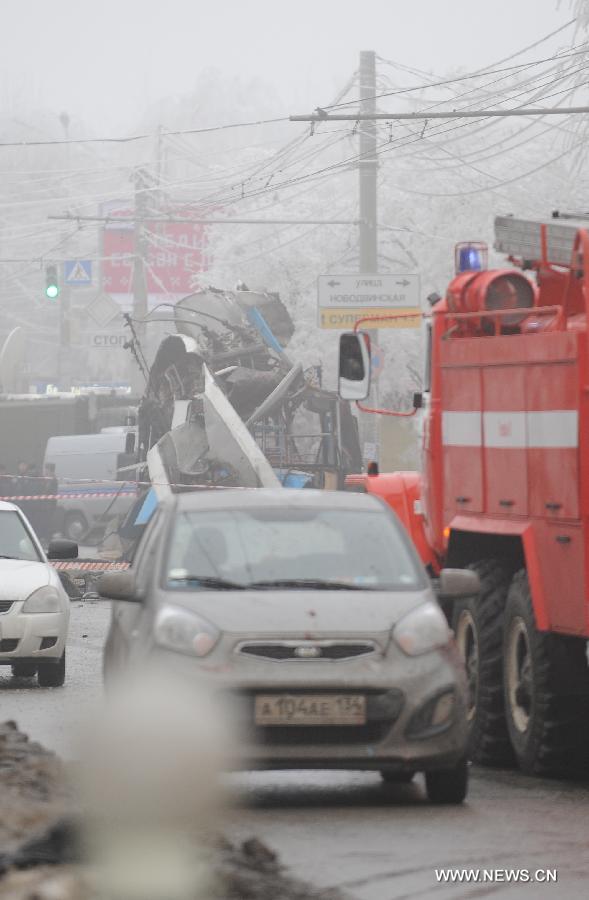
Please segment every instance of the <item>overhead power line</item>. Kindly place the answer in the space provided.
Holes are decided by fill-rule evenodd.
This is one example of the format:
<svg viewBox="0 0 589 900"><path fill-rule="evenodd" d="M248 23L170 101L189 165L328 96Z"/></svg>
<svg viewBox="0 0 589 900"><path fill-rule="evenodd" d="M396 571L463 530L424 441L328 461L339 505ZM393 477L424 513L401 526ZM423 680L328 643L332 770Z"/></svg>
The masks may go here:
<svg viewBox="0 0 589 900"><path fill-rule="evenodd" d="M488 66L477 70L474 74L485 73L489 70L520 56L554 37L576 23L578 18L574 17L564 24L528 45L507 56L495 61ZM394 67L422 77L430 77L433 81L437 78L422 70L400 64L398 62L378 56L378 60Z"/></svg>
<svg viewBox="0 0 589 900"><path fill-rule="evenodd" d="M279 224L304 225L355 225L359 224L358 220L320 219L287 219L223 218L199 218L155 216L137 216L115 217L83 216L72 214L64 215L51 215L47 217L51 220L121 224L138 222L161 223L214 224L236 224L275 225Z"/></svg>
<svg viewBox="0 0 589 900"><path fill-rule="evenodd" d="M40 146L51 146L84 144L105 143L122 144L136 142L141 140L152 139L159 135L158 131L122 137L104 137L31 141L27 140L6 142L0 142L0 148ZM252 127L289 121L287 117L276 117L268 119L261 119L243 122L231 123L215 126L161 132L161 137L201 134L245 127Z"/></svg>
<svg viewBox="0 0 589 900"><path fill-rule="evenodd" d="M328 114L322 111L308 115L296 115L290 116L290 121L297 122L312 122L351 121L356 122L378 120L390 121L399 120L455 119L474 118L528 116L567 115L585 114L589 113L589 106L575 106L577 107L557 108L553 107L543 108L520 108L504 110L494 109L480 110L448 111L398 112L376 113L367 115L359 114Z"/></svg>
<svg viewBox="0 0 589 900"><path fill-rule="evenodd" d="M390 91L379 92L369 99L376 100L392 96L413 93L435 87L440 87L460 83L477 78L504 73L517 73L518 71L548 63L554 63L587 53L589 45L585 42L571 50L556 54L552 56L499 68L490 67L448 79L433 80L406 88L400 88ZM322 109L334 109L346 107L355 104L356 100L327 105Z"/></svg>

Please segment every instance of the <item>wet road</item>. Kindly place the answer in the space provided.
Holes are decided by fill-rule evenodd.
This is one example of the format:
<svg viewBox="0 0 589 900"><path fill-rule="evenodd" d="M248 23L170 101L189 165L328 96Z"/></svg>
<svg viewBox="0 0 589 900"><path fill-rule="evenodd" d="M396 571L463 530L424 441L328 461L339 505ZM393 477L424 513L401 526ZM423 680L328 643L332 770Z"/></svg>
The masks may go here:
<svg viewBox="0 0 589 900"><path fill-rule="evenodd" d="M419 776L411 786L384 786L376 774L307 772L251 773L226 776L228 794L235 802L228 817L227 832L234 839L256 835L278 851L293 873L320 887L337 887L355 900L404 900L408 898L510 897L514 896L580 898L589 895L589 786L525 778L515 773L473 769L468 802L461 808L428 806ZM0 668L0 718L15 719L29 735L69 758L76 757L76 734L101 698L101 650L108 622L108 605L101 602L73 603L66 687L50 691L12 678ZM558 882L545 885L517 883L437 884L434 869L446 867L495 870L558 869Z"/></svg>
<svg viewBox="0 0 589 900"><path fill-rule="evenodd" d="M359 900L402 900L406 898L509 897L513 896L583 898L589 896L589 787L528 779L514 773L474 769L467 803L459 808L428 806L420 777L410 786L383 786L378 776L356 773L255 773L238 778L242 801L231 833L237 837L254 833L278 850L293 868L319 887L336 886ZM558 882L547 885L491 883L444 885L436 882L435 868L477 869L558 869Z"/></svg>
<svg viewBox="0 0 589 900"><path fill-rule="evenodd" d="M66 653L66 683L62 689L39 688L35 679L12 679L9 667L0 667L0 716L2 720L14 719L26 734L67 758L74 758L80 729L91 714L93 705L102 700L102 676L101 671L102 649L109 621L109 605L100 601L75 602L71 604L70 628Z"/></svg>

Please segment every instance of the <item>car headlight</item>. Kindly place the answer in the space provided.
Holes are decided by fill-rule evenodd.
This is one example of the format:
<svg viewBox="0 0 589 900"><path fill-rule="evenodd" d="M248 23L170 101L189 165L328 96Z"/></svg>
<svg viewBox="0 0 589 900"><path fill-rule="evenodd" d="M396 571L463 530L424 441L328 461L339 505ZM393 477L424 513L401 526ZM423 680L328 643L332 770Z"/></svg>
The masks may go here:
<svg viewBox="0 0 589 900"><path fill-rule="evenodd" d="M403 617L393 629L392 636L399 647L407 654L411 656L416 656L444 646L449 642L451 633L444 615L439 607L431 602L426 602Z"/></svg>
<svg viewBox="0 0 589 900"><path fill-rule="evenodd" d="M62 601L59 593L56 588L49 586L44 586L33 592L25 601L22 610L23 613L53 613L62 611Z"/></svg>
<svg viewBox="0 0 589 900"><path fill-rule="evenodd" d="M199 616L184 609L177 607L167 606L160 610L156 616L154 627L154 635L156 644L167 649L200 657L206 656L214 647L220 636L219 630L213 625Z"/></svg>

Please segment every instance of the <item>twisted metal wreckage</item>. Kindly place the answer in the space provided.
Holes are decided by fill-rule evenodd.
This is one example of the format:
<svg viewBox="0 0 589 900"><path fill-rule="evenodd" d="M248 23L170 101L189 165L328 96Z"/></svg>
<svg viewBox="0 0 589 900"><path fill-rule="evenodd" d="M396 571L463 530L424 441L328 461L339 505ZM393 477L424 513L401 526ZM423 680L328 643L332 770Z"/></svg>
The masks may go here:
<svg viewBox="0 0 589 900"><path fill-rule="evenodd" d="M194 293L177 302L170 316L177 332L162 340L148 375L147 385L138 412L138 447L141 460L146 460L151 480L160 495L178 486L281 486L333 488L342 487L346 473L360 471L362 462L357 423L347 403L340 401L335 393L320 388L315 369L305 371L301 363L294 363L284 351L294 331L293 321L277 293L250 291L245 288L228 291L211 288Z"/></svg>

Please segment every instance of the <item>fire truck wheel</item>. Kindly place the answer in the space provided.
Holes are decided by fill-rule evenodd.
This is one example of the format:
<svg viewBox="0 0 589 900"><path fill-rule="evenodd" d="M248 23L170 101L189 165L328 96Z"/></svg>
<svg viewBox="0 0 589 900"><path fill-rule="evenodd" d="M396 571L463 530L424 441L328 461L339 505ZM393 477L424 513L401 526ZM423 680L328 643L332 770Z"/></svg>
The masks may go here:
<svg viewBox="0 0 589 900"><path fill-rule="evenodd" d="M452 623L458 648L466 666L469 694L468 710L469 730L468 754L470 759L480 764L492 766L507 766L513 764L513 755L505 719L501 649L502 645L504 608L511 575L499 560L487 559L473 564L469 567L478 573L481 584L480 596L459 601L454 604Z"/></svg>
<svg viewBox="0 0 589 900"><path fill-rule="evenodd" d="M504 686L507 723L510 737L520 769L528 774L545 775L574 775L586 771L589 747L589 674L584 640L537 631L526 570L519 570L512 579L505 614L504 639Z"/></svg>

